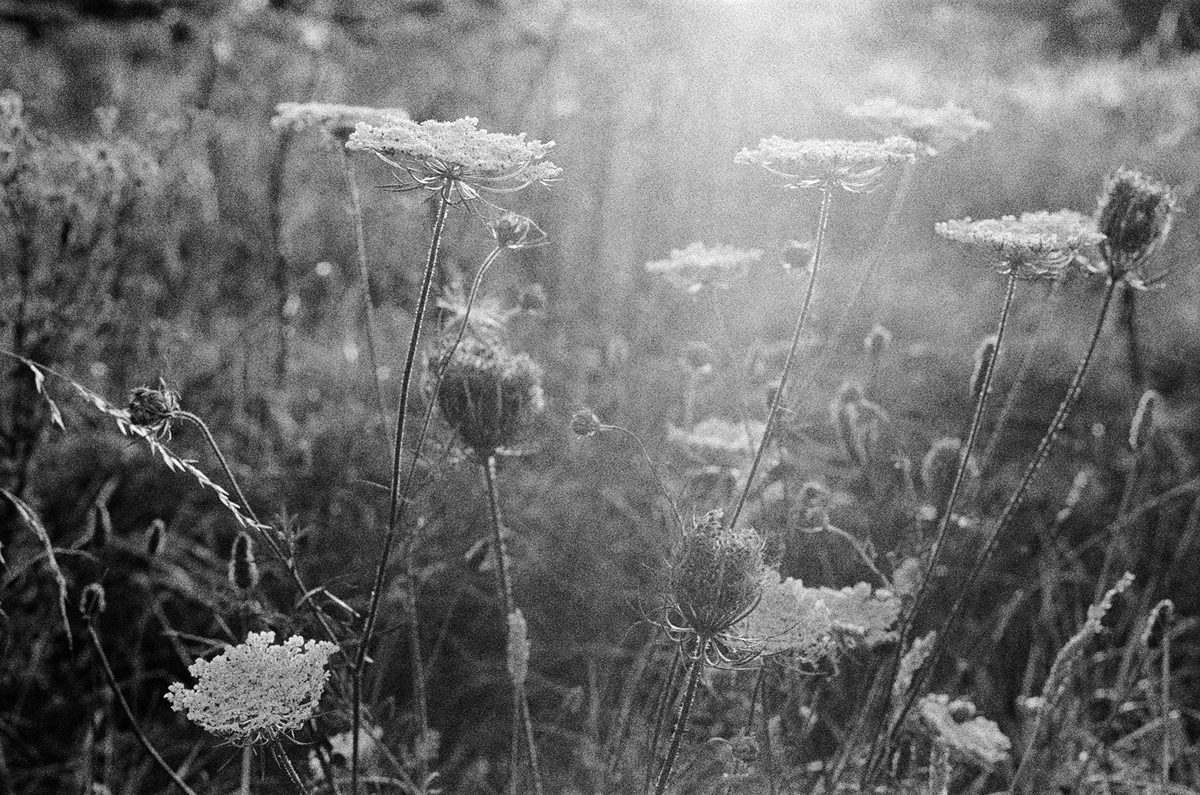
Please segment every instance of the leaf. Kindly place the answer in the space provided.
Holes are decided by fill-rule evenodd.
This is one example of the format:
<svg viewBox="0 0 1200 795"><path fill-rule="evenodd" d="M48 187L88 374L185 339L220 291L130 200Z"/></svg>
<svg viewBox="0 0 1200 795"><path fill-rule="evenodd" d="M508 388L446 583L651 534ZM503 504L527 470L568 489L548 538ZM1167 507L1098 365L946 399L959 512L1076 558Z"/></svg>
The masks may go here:
<svg viewBox="0 0 1200 795"><path fill-rule="evenodd" d="M70 628L67 612L67 584L54 552L53 545L47 531L31 508L17 496L5 489L0 488L0 493L12 503L25 523L34 531L45 548L48 563L58 588L58 598L60 614L70 650L73 652L73 638Z"/></svg>

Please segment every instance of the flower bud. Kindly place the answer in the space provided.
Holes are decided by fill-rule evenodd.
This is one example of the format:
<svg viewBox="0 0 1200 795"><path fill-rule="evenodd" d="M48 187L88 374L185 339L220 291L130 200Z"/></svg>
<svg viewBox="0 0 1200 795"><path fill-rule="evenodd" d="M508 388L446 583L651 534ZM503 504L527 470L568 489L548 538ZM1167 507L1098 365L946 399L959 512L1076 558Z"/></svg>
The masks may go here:
<svg viewBox="0 0 1200 795"><path fill-rule="evenodd" d="M89 623L106 609L106 596L104 588L98 583L91 583L84 588L80 598L79 608L85 622Z"/></svg>
<svg viewBox="0 0 1200 795"><path fill-rule="evenodd" d="M239 532L232 547L228 567L228 580L236 587L243 590L251 590L259 584L259 571L256 563L253 546L253 541L249 535L243 532Z"/></svg>
<svg viewBox="0 0 1200 795"><path fill-rule="evenodd" d="M1107 238L1101 245L1114 279L1122 278L1138 268L1157 248L1168 234L1176 207L1175 195L1170 187L1137 171L1121 168L1112 173L1099 200L1098 217L1098 228Z"/></svg>
<svg viewBox="0 0 1200 795"><path fill-rule="evenodd" d="M586 409L575 412L571 419L570 426L572 431L578 438L585 438L593 436L601 429L602 425L599 419L595 413Z"/></svg>

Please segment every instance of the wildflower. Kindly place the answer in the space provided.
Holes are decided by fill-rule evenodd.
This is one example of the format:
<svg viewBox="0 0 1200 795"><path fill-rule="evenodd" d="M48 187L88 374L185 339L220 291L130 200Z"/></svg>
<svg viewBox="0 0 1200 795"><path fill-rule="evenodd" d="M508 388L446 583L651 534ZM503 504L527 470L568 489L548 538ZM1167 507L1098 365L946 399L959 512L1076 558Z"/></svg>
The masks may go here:
<svg viewBox="0 0 1200 795"><path fill-rule="evenodd" d="M845 108L847 115L871 123L883 134L902 135L922 145L926 155L935 156L939 151L956 144L966 142L977 134L989 130L992 126L989 122L979 119L969 110L948 102L940 108L920 108L903 104L891 97L874 99Z"/></svg>
<svg viewBox="0 0 1200 795"><path fill-rule="evenodd" d="M158 389L147 387L135 387L131 393L127 409L130 423L136 426L145 428L161 440L169 440L171 436L171 421L180 414L179 394L166 388L165 383L161 381Z"/></svg>
<svg viewBox="0 0 1200 795"><path fill-rule="evenodd" d="M510 211L504 213L489 226L497 246L510 249L527 248L543 244L547 241L547 237L543 230L531 219L523 215Z"/></svg>
<svg viewBox="0 0 1200 795"><path fill-rule="evenodd" d="M703 461L733 468L742 463L748 453L752 453L757 446L766 427L761 422L734 423L718 418L711 418L698 423L690 432L672 426L668 430L668 439Z"/></svg>
<svg viewBox="0 0 1200 795"><path fill-rule="evenodd" d="M485 458L499 448L513 445L544 404L541 382L542 371L528 356L511 352L498 341L467 334L449 360L438 395L438 404L444 418L466 446ZM451 349L447 343L429 356L428 363L431 377L444 363Z"/></svg>
<svg viewBox="0 0 1200 795"><path fill-rule="evenodd" d="M187 717L209 731L238 745L254 745L272 742L297 729L313 715L329 675L325 665L336 648L332 643L293 636L281 645L274 644L275 632L250 633L244 643L227 648L212 660L197 659L188 669L196 681L195 687L187 688L181 683L173 683L165 696L175 711L186 712Z"/></svg>
<svg viewBox="0 0 1200 795"><path fill-rule="evenodd" d="M789 187L818 187L825 189L840 187L850 192L866 192L875 186L885 166L914 160L918 144L907 138L895 136L882 141L808 140L795 141L776 136L762 139L755 149L744 148L734 159L737 163L761 166L771 173L786 179Z"/></svg>
<svg viewBox="0 0 1200 795"><path fill-rule="evenodd" d="M1097 224L1106 237L1101 246L1113 279L1128 279L1131 285L1143 289L1154 281L1143 274L1142 268L1169 233L1176 207L1176 198L1172 188L1137 171L1119 168L1109 177L1097 211Z"/></svg>
<svg viewBox="0 0 1200 795"><path fill-rule="evenodd" d="M1154 426L1156 417L1160 409L1162 401L1161 395L1156 390L1146 390L1140 398L1129 431L1129 445L1132 450L1137 451L1148 438Z"/></svg>
<svg viewBox="0 0 1200 795"><path fill-rule="evenodd" d="M723 527L723 512L714 510L695 520L691 529L685 528L671 565L668 622L668 632L689 658L714 664L718 662L735 663L742 659L746 649L743 639L732 631L757 605L762 589L764 540L751 528L736 529Z"/></svg>
<svg viewBox="0 0 1200 795"><path fill-rule="evenodd" d="M580 438L585 438L593 436L602 428L602 424L595 413L587 409L583 409L574 413L570 422L570 428L575 435Z"/></svg>
<svg viewBox="0 0 1200 795"><path fill-rule="evenodd" d="M479 197L479 191L506 192L518 191L533 184L548 184L560 176L562 170L544 158L554 146L553 142L527 141L524 134L514 135L487 132L478 128L478 118L466 117L451 122L429 121L418 123L402 117L390 117L377 125L359 121L345 146L350 150L373 152L386 163L407 173L418 187L434 191L447 190L468 201Z"/></svg>
<svg viewBox="0 0 1200 795"><path fill-rule="evenodd" d="M935 232L945 239L987 249L997 254L1001 261L1000 272L1006 275L1016 272L1021 278L1057 277L1089 247L1100 244L1105 236L1096 229L1094 220L1070 209L1054 212L1041 211L999 218L974 221L969 218L942 222L935 225Z"/></svg>
<svg viewBox="0 0 1200 795"><path fill-rule="evenodd" d="M962 452L962 440L955 438L946 437L939 439L933 443L923 459L921 469L921 480L924 486L927 502L932 505L939 514L948 501L954 478L958 469ZM973 454L969 459L963 474L963 482L959 489L963 501L970 501L979 487L980 469Z"/></svg>
<svg viewBox="0 0 1200 795"><path fill-rule="evenodd" d="M1012 743L995 722L976 714L974 703L964 699L951 700L946 694L928 694L920 700L919 713L923 723L939 742L949 750L983 767L993 767L1008 758Z"/></svg>
<svg viewBox="0 0 1200 795"><path fill-rule="evenodd" d="M329 103L310 102L306 103L284 102L276 105L276 114L271 121L272 128L279 131L301 131L317 129L344 143L349 137L359 122L370 124L383 124L392 119L409 119L409 114L400 108L379 108Z"/></svg>
<svg viewBox="0 0 1200 795"><path fill-rule="evenodd" d="M892 693L894 701L899 701L908 691L917 672L925 665L933 651L937 635L937 631L932 631L916 639L902 657L892 687Z"/></svg>
<svg viewBox="0 0 1200 795"><path fill-rule="evenodd" d="M646 270L650 273L662 276L673 286L693 295L705 288L718 289L727 289L735 282L745 277L753 264L761 260L763 253L760 249L744 249L726 245L707 246L701 242L694 242L682 249L673 249L667 258L646 263Z"/></svg>

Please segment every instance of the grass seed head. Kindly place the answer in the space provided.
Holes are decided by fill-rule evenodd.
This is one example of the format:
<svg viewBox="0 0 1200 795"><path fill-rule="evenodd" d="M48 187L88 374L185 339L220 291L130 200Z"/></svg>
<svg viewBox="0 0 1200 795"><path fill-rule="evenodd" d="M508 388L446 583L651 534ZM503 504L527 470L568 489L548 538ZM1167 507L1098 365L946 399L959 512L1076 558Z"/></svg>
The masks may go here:
<svg viewBox="0 0 1200 795"><path fill-rule="evenodd" d="M975 351L973 357L973 368L969 388L969 394L972 400L977 399L982 392L990 370L994 368L997 345L998 340L996 334L985 337Z"/></svg>
<svg viewBox="0 0 1200 795"><path fill-rule="evenodd" d="M1129 276L1138 282L1142 281L1138 269L1157 249L1169 233L1176 208L1176 198L1172 188L1137 171L1121 168L1112 173L1108 179L1097 210L1098 228L1107 237L1102 247L1113 278L1120 279Z"/></svg>
<svg viewBox="0 0 1200 795"><path fill-rule="evenodd" d="M927 502L940 512L946 505L960 461L962 450L962 443L960 439L947 437L939 439L933 443L923 459L920 474ZM971 455L963 475L963 482L960 488L959 503L968 502L978 490L980 471L975 456Z"/></svg>

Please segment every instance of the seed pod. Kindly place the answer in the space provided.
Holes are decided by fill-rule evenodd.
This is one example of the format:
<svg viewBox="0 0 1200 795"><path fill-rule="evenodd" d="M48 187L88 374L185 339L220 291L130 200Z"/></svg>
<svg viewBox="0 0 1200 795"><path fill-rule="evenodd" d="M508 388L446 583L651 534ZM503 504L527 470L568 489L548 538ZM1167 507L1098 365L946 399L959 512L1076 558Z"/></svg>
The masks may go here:
<svg viewBox="0 0 1200 795"><path fill-rule="evenodd" d="M84 588L80 598L79 609L85 622L89 623L106 609L106 596L104 588L98 583L91 583Z"/></svg>
<svg viewBox="0 0 1200 795"><path fill-rule="evenodd" d="M570 422L570 426L573 433L580 438L585 438L593 436L601 429L602 424L594 412L587 409L583 409L574 413Z"/></svg>
<svg viewBox="0 0 1200 795"><path fill-rule="evenodd" d="M1133 272L1151 256L1168 234L1176 207L1175 195L1170 187L1137 171L1121 168L1112 173L1108 179L1098 207L1098 229L1107 237L1101 246L1114 279L1120 279Z"/></svg>
<svg viewBox="0 0 1200 795"><path fill-rule="evenodd" d="M670 576L670 591L674 608L679 614L672 619L692 629L701 637L712 637L730 629L754 607L761 593L764 540L751 528L735 529L723 528L723 512L714 510L695 520L691 529L686 529L673 558Z"/></svg>
<svg viewBox="0 0 1200 795"><path fill-rule="evenodd" d="M228 579L234 586L242 590L251 590L259 584L259 571L256 563L253 546L253 541L249 535L244 532L239 532L235 539L230 554L228 570Z"/></svg>
<svg viewBox="0 0 1200 795"><path fill-rule="evenodd" d="M996 354L997 336L991 335L983 340L977 348L974 354L974 365L970 382L969 391L971 399L978 399L988 378L988 372L994 364Z"/></svg>
<svg viewBox="0 0 1200 795"><path fill-rule="evenodd" d="M165 383L160 380L160 388L137 387L132 390L127 408L130 423L149 430L160 439L170 439L170 422L180 413L179 394L166 388Z"/></svg>
<svg viewBox="0 0 1200 795"><path fill-rule="evenodd" d="M1155 390L1147 389L1140 398L1129 431L1129 446L1134 451L1139 450L1149 437L1155 427L1155 419L1162 401L1161 395Z"/></svg>

